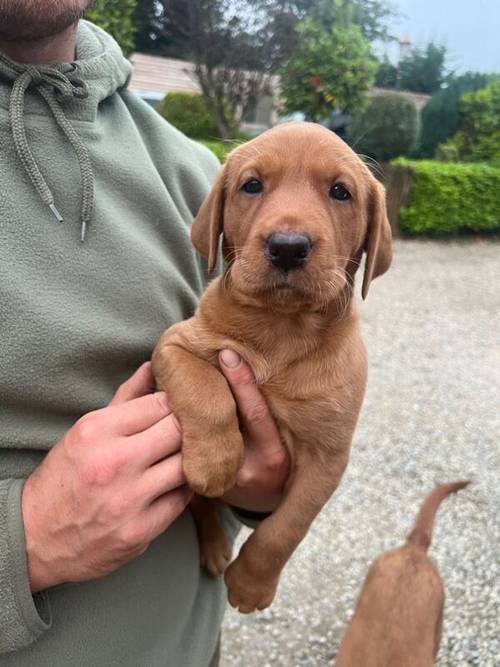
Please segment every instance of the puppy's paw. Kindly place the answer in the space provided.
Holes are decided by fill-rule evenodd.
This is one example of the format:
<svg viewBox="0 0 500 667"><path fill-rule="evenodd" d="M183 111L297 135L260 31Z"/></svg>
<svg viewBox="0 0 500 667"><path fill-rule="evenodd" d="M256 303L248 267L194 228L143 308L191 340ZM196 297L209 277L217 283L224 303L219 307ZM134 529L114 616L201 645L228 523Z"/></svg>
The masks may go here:
<svg viewBox="0 0 500 667"><path fill-rule="evenodd" d="M275 578L265 578L255 577L250 574L243 561L238 558L228 567L225 573L225 581L228 591L228 599L230 604L242 613L246 614L267 608L272 602L275 596L279 580L279 577Z"/></svg>
<svg viewBox="0 0 500 667"><path fill-rule="evenodd" d="M200 565L209 575L215 578L221 576L225 571L231 559L232 552L231 545L223 530L222 529L209 538L200 541Z"/></svg>
<svg viewBox="0 0 500 667"><path fill-rule="evenodd" d="M202 496L220 498L224 493L235 485L237 474L244 461L244 443L239 429L228 428L215 435L208 433L198 438L184 438L182 452L183 468L189 485L194 492Z"/></svg>

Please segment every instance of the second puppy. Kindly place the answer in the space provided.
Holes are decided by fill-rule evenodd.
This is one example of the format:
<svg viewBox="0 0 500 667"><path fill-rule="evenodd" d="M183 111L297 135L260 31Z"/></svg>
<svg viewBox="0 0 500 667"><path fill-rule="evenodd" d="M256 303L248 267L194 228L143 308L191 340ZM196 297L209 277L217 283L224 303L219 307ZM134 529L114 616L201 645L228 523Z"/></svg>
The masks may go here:
<svg viewBox="0 0 500 667"><path fill-rule="evenodd" d="M371 566L359 597L354 616L342 640L336 662L336 667L433 667L440 643L444 600L443 584L436 566L426 553L431 543L433 524L438 507L446 496L467 486L470 481L458 481L437 486L425 499L415 524L404 545L381 555Z"/></svg>

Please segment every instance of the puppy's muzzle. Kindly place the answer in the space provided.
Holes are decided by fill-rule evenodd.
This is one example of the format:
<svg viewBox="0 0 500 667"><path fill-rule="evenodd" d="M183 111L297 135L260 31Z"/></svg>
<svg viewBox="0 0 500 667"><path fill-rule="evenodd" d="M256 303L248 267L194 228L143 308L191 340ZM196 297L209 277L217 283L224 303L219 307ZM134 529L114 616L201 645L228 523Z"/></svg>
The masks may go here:
<svg viewBox="0 0 500 667"><path fill-rule="evenodd" d="M293 270L298 269L303 266L311 252L312 246L311 240L308 235L289 232L277 232L272 234L267 238L265 252L268 259L273 266L286 273Z"/></svg>

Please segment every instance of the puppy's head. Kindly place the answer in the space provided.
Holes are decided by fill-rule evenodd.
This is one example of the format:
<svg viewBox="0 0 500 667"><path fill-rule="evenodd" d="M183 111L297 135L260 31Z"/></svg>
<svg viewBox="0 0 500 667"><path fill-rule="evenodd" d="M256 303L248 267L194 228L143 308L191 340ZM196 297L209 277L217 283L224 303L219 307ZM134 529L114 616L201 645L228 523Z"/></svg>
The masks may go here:
<svg viewBox="0 0 500 667"><path fill-rule="evenodd" d="M351 283L364 251L366 255L362 294L366 297L371 280L388 270L392 257L391 232L386 213L384 190L357 155L338 136L318 125L307 123L292 123L278 126L234 150L229 156L211 192L201 207L192 227L192 240L199 252L208 259L210 271L215 267L219 236L223 233L223 249L233 285L246 295L279 303L323 305L336 297Z"/></svg>

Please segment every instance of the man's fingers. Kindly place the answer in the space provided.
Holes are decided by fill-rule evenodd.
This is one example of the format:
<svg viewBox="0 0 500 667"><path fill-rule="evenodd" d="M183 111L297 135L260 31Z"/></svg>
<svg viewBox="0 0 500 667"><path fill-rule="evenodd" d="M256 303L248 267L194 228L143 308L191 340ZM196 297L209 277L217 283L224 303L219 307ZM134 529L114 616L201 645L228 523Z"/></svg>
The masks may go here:
<svg viewBox="0 0 500 667"><path fill-rule="evenodd" d="M256 384L254 376L249 366L233 350L223 350L219 356L221 369L229 384L237 405L243 426L255 443L262 449L281 447L277 427L265 401Z"/></svg>
<svg viewBox="0 0 500 667"><path fill-rule="evenodd" d="M152 503L146 511L147 520L151 528L151 537L154 539L168 528L173 521L183 512L193 495L193 493L190 488L186 486L182 486L159 497Z"/></svg>
<svg viewBox="0 0 500 667"><path fill-rule="evenodd" d="M102 430L106 430L119 435L133 435L144 431L163 419L171 413L165 392L156 392L116 405L112 405L88 415L82 419L94 419L96 428L100 425L98 420L102 420Z"/></svg>
<svg viewBox="0 0 500 667"><path fill-rule="evenodd" d="M182 457L180 452L169 456L147 469L144 473L141 480L141 486L143 490L140 497L146 497L150 504L157 498L173 490L186 484L186 480L182 466Z"/></svg>
<svg viewBox="0 0 500 667"><path fill-rule="evenodd" d="M178 422L173 413L171 413L155 423L150 427L138 434L133 439L136 463L142 467L148 467L169 456L180 450L182 442L181 430Z"/></svg>
<svg viewBox="0 0 500 667"><path fill-rule="evenodd" d="M152 373L151 362L149 361L141 365L129 379L127 380L118 388L109 405L118 405L153 392L155 388L155 381Z"/></svg>

